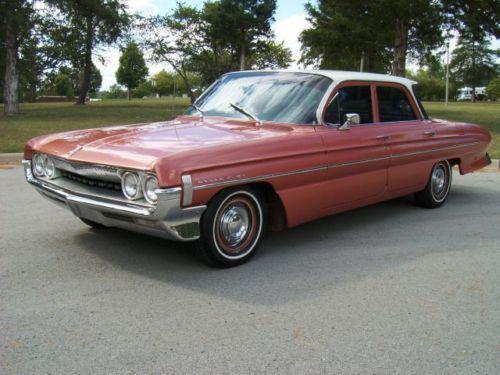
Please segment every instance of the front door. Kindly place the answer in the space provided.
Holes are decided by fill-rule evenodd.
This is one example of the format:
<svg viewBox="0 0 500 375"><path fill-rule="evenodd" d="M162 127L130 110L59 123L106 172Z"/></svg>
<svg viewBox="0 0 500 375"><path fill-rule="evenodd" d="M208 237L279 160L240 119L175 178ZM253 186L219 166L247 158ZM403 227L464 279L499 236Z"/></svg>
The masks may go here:
<svg viewBox="0 0 500 375"><path fill-rule="evenodd" d="M324 121L326 126L318 126L317 130L321 135L325 146L327 166L326 181L322 190L322 199L326 210L330 210L359 201L376 197L381 195L386 191L387 181L387 172L390 156L387 145L387 141L383 132L384 128L383 124L374 124L374 109L373 96L374 86L367 82L354 82L342 84L336 91L324 114ZM352 113L360 115L360 124L351 126L348 130L341 130L340 125L345 121L346 115Z"/></svg>

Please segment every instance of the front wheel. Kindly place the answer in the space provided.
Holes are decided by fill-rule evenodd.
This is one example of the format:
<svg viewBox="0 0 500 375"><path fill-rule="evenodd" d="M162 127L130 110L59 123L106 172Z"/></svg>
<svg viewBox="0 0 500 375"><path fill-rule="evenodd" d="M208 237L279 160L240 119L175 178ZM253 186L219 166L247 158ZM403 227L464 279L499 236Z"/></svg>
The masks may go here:
<svg viewBox="0 0 500 375"><path fill-rule="evenodd" d="M452 180L452 170L449 161L440 161L434 165L428 182L425 189L415 194L416 201L418 205L427 208L436 208L442 205L446 200L449 194Z"/></svg>
<svg viewBox="0 0 500 375"><path fill-rule="evenodd" d="M201 220L201 238L194 243L195 249L202 260L211 265L221 267L230 267L242 264L249 260L255 253L262 237L266 226L267 206L260 193L255 189L248 187L227 189L217 194L209 204Z"/></svg>

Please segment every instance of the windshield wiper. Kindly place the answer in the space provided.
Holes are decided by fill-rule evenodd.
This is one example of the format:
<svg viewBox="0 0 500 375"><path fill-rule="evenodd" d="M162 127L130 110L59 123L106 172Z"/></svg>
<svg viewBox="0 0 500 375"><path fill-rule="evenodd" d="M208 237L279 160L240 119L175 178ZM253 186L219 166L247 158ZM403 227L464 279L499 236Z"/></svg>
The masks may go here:
<svg viewBox="0 0 500 375"><path fill-rule="evenodd" d="M190 106L200 113L200 120L203 121L205 112L198 106L195 104L191 104Z"/></svg>
<svg viewBox="0 0 500 375"><path fill-rule="evenodd" d="M258 125L262 125L262 121L257 117L243 108L236 105L232 103L230 103L230 106L239 112L256 121Z"/></svg>

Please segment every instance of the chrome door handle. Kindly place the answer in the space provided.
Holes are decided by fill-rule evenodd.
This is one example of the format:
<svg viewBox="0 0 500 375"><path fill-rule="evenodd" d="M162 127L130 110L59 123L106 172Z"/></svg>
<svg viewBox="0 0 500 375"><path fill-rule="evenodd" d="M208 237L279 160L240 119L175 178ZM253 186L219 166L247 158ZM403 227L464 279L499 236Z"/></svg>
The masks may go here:
<svg viewBox="0 0 500 375"><path fill-rule="evenodd" d="M378 140L382 140L386 141L390 139L390 135L379 135L381 136L376 136L377 141Z"/></svg>
<svg viewBox="0 0 500 375"><path fill-rule="evenodd" d="M434 131L427 131L422 134L432 137L436 135L436 132Z"/></svg>

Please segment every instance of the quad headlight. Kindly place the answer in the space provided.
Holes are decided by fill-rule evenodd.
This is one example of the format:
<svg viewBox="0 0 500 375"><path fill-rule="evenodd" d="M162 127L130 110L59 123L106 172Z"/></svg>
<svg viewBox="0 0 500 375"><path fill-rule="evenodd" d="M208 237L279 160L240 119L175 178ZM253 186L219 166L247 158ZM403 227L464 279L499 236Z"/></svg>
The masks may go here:
<svg viewBox="0 0 500 375"><path fill-rule="evenodd" d="M46 155L42 154L35 154L32 161L33 165L32 167L34 175L37 177L45 177L49 179L53 179L57 176L55 164L52 158Z"/></svg>
<svg viewBox="0 0 500 375"><path fill-rule="evenodd" d="M121 184L123 193L127 199L133 200L141 198L143 195L140 176L136 173L132 172L126 172L122 175Z"/></svg>
<svg viewBox="0 0 500 375"><path fill-rule="evenodd" d="M35 154L32 161L33 162L33 166L32 167L34 175L38 177L45 177L44 167L45 161L47 158L45 155L41 154Z"/></svg>
<svg viewBox="0 0 500 375"><path fill-rule="evenodd" d="M56 171L56 170L54 162L51 158L47 157L46 156L43 166L44 173L47 178L51 179L55 177Z"/></svg>
<svg viewBox="0 0 500 375"><path fill-rule="evenodd" d="M156 191L158 188L158 182L156 177L151 175L149 175L145 178L144 185L144 195L146 199L148 202L153 204L157 202L158 198Z"/></svg>

